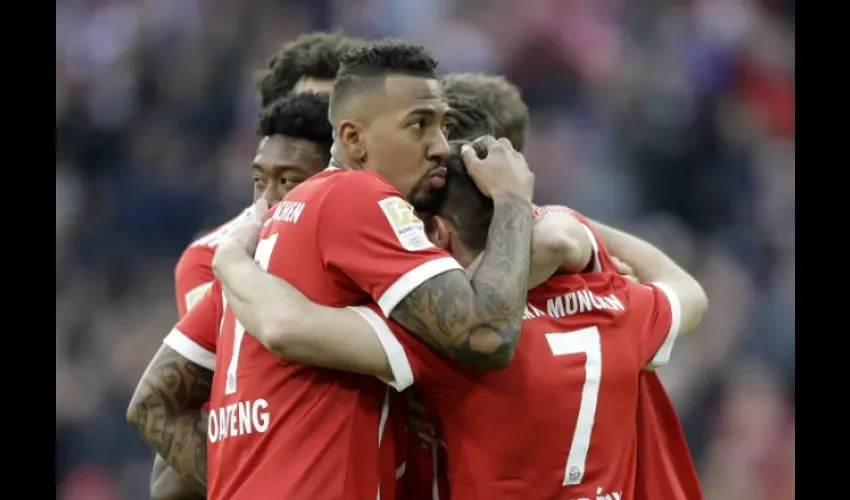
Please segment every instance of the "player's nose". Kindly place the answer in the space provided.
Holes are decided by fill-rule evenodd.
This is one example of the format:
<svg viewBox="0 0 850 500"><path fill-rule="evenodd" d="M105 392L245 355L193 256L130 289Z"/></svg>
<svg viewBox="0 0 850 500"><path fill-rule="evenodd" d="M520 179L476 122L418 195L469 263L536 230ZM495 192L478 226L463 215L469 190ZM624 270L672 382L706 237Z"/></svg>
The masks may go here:
<svg viewBox="0 0 850 500"><path fill-rule="evenodd" d="M429 149L428 153L430 161L439 162L447 159L450 154L450 147L446 138L442 131L439 131L436 135Z"/></svg>
<svg viewBox="0 0 850 500"><path fill-rule="evenodd" d="M263 194L263 199L267 200L269 207L280 201L284 197L286 193L286 189L282 186L271 186L267 188Z"/></svg>

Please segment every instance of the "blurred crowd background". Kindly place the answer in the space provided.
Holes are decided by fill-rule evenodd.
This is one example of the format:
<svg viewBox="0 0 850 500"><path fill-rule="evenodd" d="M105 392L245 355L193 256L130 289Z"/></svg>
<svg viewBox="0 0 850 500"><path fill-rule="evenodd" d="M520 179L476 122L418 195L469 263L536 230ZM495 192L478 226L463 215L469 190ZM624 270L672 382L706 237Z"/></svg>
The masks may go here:
<svg viewBox="0 0 850 500"><path fill-rule="evenodd" d="M59 0L56 15L57 498L68 499L146 499L152 453L124 420L125 407L141 372L176 319L172 269L182 249L199 233L235 215L251 200L250 166L257 140L253 129L258 106L250 81L280 43L306 31L336 29L364 37L396 35L422 42L439 57L443 72L475 71L505 74L520 87L531 109L533 128L525 149L536 175L539 202L567 204L592 217L632 231L661 246L702 280L712 305L701 329L682 340L662 377L679 410L709 500L793 499L795 332L795 37L793 0L289 0Z"/></svg>

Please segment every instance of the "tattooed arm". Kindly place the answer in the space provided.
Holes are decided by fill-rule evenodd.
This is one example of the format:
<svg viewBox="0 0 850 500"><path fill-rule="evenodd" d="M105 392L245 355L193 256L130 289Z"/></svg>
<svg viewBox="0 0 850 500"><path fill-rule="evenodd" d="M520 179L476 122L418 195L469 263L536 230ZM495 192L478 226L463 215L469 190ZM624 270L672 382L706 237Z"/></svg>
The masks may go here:
<svg viewBox="0 0 850 500"><path fill-rule="evenodd" d="M510 362L519 339L526 302L531 243L533 179L522 156L507 145L488 139L486 157L482 160L470 148L463 153L466 170L455 153L451 162L453 175L452 186L466 185L477 201L489 196L489 226L486 243L480 242L484 255L477 270L467 275L459 264L442 251L429 244L422 224L404 199L383 180L369 172L357 171L340 175L329 182L321 210L328 215L316 224L321 230L316 239L325 267L346 278L371 295L386 315L390 316L421 340L448 357L474 369L502 369ZM310 324L302 308L284 314L280 310L294 310L282 295L270 303L271 291L280 284L269 276L264 277L246 257L246 245L226 237L219 245L212 265L233 310L248 332L273 350L290 359L297 358L292 349L302 343L299 355L308 355L311 348L316 359L303 361L332 367L336 361L319 358L324 349L317 348L318 337L305 338L286 321ZM384 369L387 361L378 359L371 366L343 368L356 371ZM241 265L225 265L241 260ZM287 244L281 239L274 246Z"/></svg>
<svg viewBox="0 0 850 500"><path fill-rule="evenodd" d="M206 440L207 416L202 410L202 405L209 400L213 372L190 361L167 346L162 346L151 361L137 387L127 411L127 420L142 436L145 441L172 467L180 474L195 481L200 489L205 488L207 475Z"/></svg>
<svg viewBox="0 0 850 500"><path fill-rule="evenodd" d="M183 477L167 464L164 459L157 454L155 456L151 478L150 493L151 500L204 500L206 497L206 491L197 481Z"/></svg>
<svg viewBox="0 0 850 500"><path fill-rule="evenodd" d="M408 294L391 313L391 317L424 342L446 355L471 368L484 369L502 369L510 363L517 345L522 324L522 317L526 303L532 221L531 216L532 206L528 200L520 197L510 196L494 200L494 212L483 257L477 271L470 277L460 270L443 273L428 280Z"/></svg>
<svg viewBox="0 0 850 500"><path fill-rule="evenodd" d="M516 347L526 300L526 283L530 257L531 205L519 199L497 201L487 249L465 270L453 270L439 275L423 283L396 307L392 317L403 316L402 324L415 325L420 329L415 335L439 351L470 367L480 369L500 369L508 364ZM288 282L262 271L242 248L224 243L217 249L215 268L228 303L248 332L271 351L288 360L393 379L394 374L387 356L386 340L374 334L381 329L374 324L384 321L359 308L336 308L323 306L312 302ZM503 284L520 281L514 289Z"/></svg>

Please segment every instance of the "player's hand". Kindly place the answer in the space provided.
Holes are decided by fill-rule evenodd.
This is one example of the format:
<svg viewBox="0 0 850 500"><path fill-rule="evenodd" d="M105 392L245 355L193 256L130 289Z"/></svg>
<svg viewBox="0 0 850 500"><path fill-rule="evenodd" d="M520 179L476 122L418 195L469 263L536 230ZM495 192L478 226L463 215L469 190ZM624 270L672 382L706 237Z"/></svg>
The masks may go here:
<svg viewBox="0 0 850 500"><path fill-rule="evenodd" d="M230 224L225 232L221 237L216 252L215 259L220 259L232 252L241 252L253 257L259 240L260 233L268 216L268 204L266 200L260 199L254 203L253 207Z"/></svg>
<svg viewBox="0 0 850 500"><path fill-rule="evenodd" d="M439 444L439 439L436 433L436 427L431 421L427 419L427 410L412 394L408 393L406 400L408 411L407 426L408 424L408 431L414 433L421 442L422 446L427 449L431 445Z"/></svg>
<svg viewBox="0 0 850 500"><path fill-rule="evenodd" d="M464 146L461 152L463 161L470 175L480 190L489 197L494 199L503 196L515 195L531 201L534 188L534 178L523 155L515 150L509 140L503 138L498 140L490 136L483 136L469 145ZM483 159L479 158L478 152L487 153Z"/></svg>
<svg viewBox="0 0 850 500"><path fill-rule="evenodd" d="M640 280L635 276L634 271L631 266L616 257L612 256L611 258L616 270L620 275L629 280L635 283L640 283Z"/></svg>

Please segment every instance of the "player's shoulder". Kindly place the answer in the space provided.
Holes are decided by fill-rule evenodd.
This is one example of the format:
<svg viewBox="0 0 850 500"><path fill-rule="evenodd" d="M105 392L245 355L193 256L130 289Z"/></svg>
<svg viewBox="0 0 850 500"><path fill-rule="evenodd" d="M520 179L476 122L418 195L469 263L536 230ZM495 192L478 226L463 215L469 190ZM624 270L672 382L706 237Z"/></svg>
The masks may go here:
<svg viewBox="0 0 850 500"><path fill-rule="evenodd" d="M354 187L359 188L360 192L364 189L373 190L377 190L382 192L401 196L401 193L385 179L375 172L368 170L351 170L336 168L330 168L322 173L330 186L349 188Z"/></svg>
<svg viewBox="0 0 850 500"><path fill-rule="evenodd" d="M211 263L216 247L204 244L195 245L191 244L185 248L176 265L175 272L177 276L185 275L189 271L195 270L201 268L211 268Z"/></svg>
<svg viewBox="0 0 850 500"><path fill-rule="evenodd" d="M178 291L184 293L190 293L190 289L194 289L201 285L205 285L214 278L212 267L212 262L217 244L217 240L212 238L199 244L190 244L182 253L175 267L174 273L175 281ZM194 294L196 299L203 295L203 290L198 289Z"/></svg>

